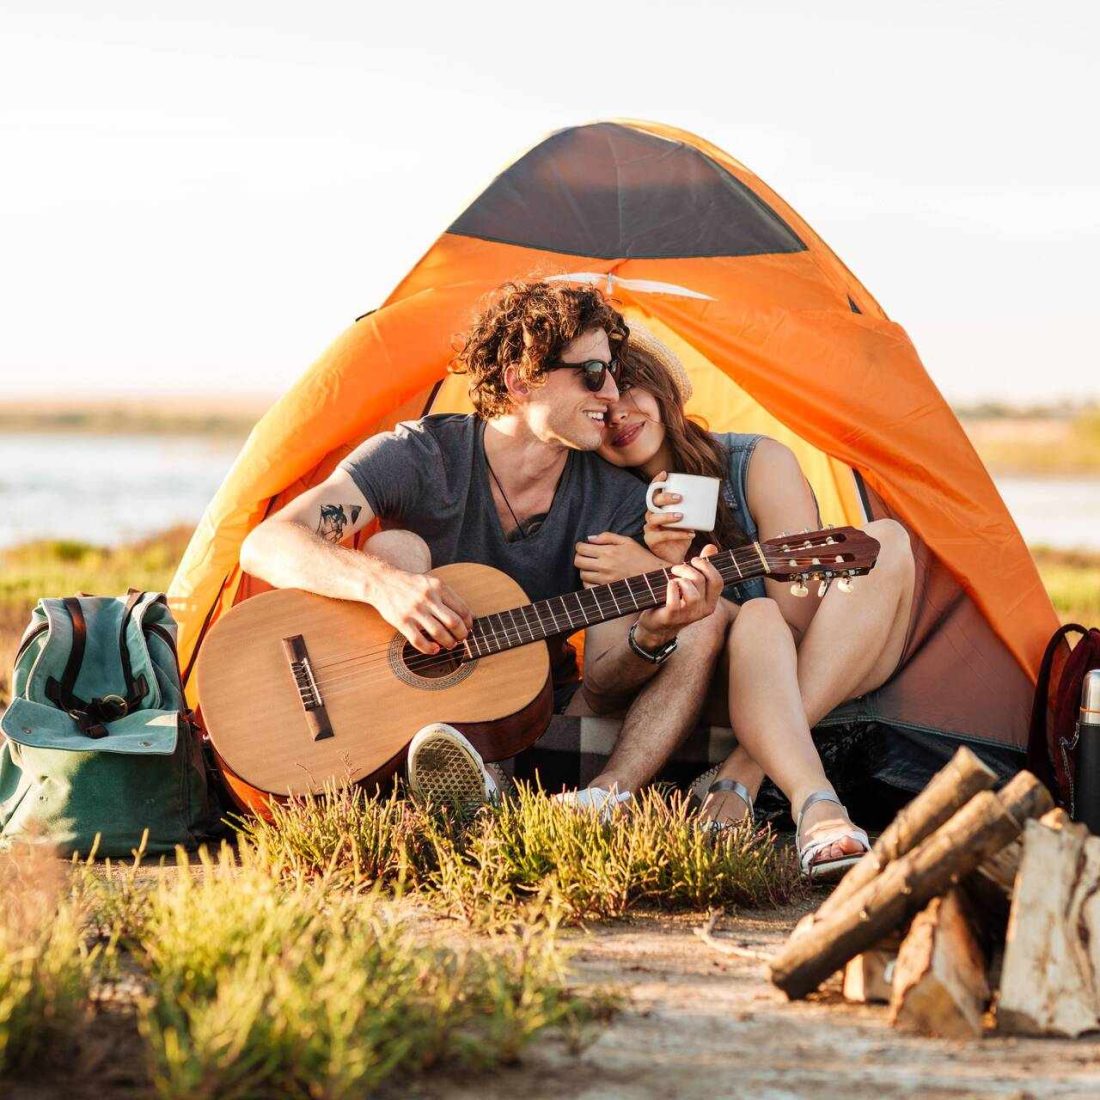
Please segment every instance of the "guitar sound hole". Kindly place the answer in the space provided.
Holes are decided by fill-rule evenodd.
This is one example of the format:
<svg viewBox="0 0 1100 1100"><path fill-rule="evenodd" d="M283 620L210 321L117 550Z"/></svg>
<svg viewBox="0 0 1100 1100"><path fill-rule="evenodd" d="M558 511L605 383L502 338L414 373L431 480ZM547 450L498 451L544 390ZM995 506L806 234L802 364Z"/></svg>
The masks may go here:
<svg viewBox="0 0 1100 1100"><path fill-rule="evenodd" d="M405 641L401 654L401 660L407 670L415 676L431 679L440 679L451 676L461 667L462 650L446 651L433 655L423 654Z"/></svg>
<svg viewBox="0 0 1100 1100"><path fill-rule="evenodd" d="M464 650L451 651L433 655L422 654L416 650L399 634L394 634L390 644L388 654L390 669L401 682L420 690L438 690L450 687L464 680L473 673L478 660L463 660Z"/></svg>

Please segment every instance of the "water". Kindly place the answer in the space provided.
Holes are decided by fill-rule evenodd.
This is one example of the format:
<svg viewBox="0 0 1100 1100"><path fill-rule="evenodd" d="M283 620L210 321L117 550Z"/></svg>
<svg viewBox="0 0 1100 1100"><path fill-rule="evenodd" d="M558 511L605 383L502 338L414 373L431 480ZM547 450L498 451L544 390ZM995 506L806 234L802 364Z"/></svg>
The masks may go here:
<svg viewBox="0 0 1100 1100"><path fill-rule="evenodd" d="M0 547L38 538L71 538L106 545L144 537L176 524L195 524L235 458L238 444L201 437L183 438L154 435L105 436L43 433L0 436ZM998 486L1027 543L1100 550L1100 479L1046 479L1011 477L998 479Z"/></svg>
<svg viewBox="0 0 1100 1100"><path fill-rule="evenodd" d="M1054 479L1019 477L996 478L997 487L1029 546L1042 544L1054 547L1100 550L1100 478Z"/></svg>
<svg viewBox="0 0 1100 1100"><path fill-rule="evenodd" d="M231 466L239 444L214 439L152 435L105 436L58 433L0 435L0 547L40 538L70 538L103 545L112 545L153 534L175 524L194 524Z"/></svg>

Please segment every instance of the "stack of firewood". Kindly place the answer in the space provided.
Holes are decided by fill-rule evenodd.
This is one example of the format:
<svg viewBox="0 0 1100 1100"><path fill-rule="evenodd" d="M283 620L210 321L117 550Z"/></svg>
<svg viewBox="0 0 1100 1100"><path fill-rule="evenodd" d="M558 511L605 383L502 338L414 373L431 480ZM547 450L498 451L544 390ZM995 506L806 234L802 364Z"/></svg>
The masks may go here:
<svg viewBox="0 0 1100 1100"><path fill-rule="evenodd" d="M771 980L792 999L805 997L837 972L843 972L843 995L852 1000L889 1002L891 1019L897 1026L927 1034L952 1037L977 1036L990 1028L1013 1034L1073 1036L1100 1029L1100 839L1052 808L1048 791L1029 773L1023 772L994 794L994 775L969 750L963 749L904 810L813 915L804 918L771 964Z"/></svg>

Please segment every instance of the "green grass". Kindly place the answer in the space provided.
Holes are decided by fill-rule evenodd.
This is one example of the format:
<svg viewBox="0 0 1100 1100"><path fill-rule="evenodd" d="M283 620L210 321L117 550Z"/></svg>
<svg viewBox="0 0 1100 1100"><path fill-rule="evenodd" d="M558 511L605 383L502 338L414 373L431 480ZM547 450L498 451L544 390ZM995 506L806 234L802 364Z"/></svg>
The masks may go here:
<svg viewBox="0 0 1100 1100"><path fill-rule="evenodd" d="M81 911L65 897L65 870L48 849L24 846L11 853L0 853L0 1027L0 1078L28 1071L49 1061L73 1056L81 1028L88 1018L94 952L87 949L81 930Z"/></svg>
<svg viewBox="0 0 1100 1100"><path fill-rule="evenodd" d="M271 1096L332 1100L369 1095L381 1086L440 1068L480 1071L516 1060L529 1040L552 1028L576 1042L590 1022L608 1017L617 1002L601 990L579 995L567 985L555 918L548 910L527 925L459 942L447 929L335 875L277 873L246 844L189 860L181 853L176 868L66 866L43 847L23 844L0 858L0 882L6 893L0 928L0 1083L29 1073L71 1083L87 1051L104 1042L104 1018L114 1028L112 1044L138 1050L137 1083L167 1100L258 1100Z"/></svg>
<svg viewBox="0 0 1100 1100"><path fill-rule="evenodd" d="M378 801L359 789L335 790L318 797L295 799L274 808L271 822L255 818L241 823L242 835L273 875L334 876L353 886L376 885L396 894L415 892L446 913L479 928L527 918L531 911L551 910L567 922L615 918L637 908L696 910L736 906L763 907L786 904L805 894L791 850L777 846L771 833L736 828L714 837L697 827L682 801L651 790L643 793L628 811L610 823L553 802L541 792L521 785L517 796L495 810L485 809L464 822L445 809L423 808L394 796Z"/></svg>
<svg viewBox="0 0 1100 1100"><path fill-rule="evenodd" d="M1086 626L1100 625L1100 553L1061 550L1045 547L1033 547L1032 551L1044 584L1060 617L1063 622L1077 622Z"/></svg>
<svg viewBox="0 0 1100 1100"><path fill-rule="evenodd" d="M515 1059L525 1043L545 1027L579 1023L588 1012L585 1003L567 992L552 926L545 924L487 945L455 947L413 935L378 899L352 890L332 890L326 880L275 881L247 855L240 864L225 851L219 861L207 861L200 876L185 874L156 888L140 942L154 991L141 1008L141 1030L149 1046L157 1091L166 1098L354 1097L364 1095L396 1075L446 1064L483 1069Z"/></svg>

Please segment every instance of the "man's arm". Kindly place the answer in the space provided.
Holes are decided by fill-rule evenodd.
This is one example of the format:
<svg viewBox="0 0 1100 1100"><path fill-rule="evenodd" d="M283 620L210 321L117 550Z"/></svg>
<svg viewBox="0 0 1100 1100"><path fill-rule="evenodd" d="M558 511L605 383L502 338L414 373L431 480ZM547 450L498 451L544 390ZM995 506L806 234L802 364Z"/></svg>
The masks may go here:
<svg viewBox="0 0 1100 1100"><path fill-rule="evenodd" d="M421 653L436 653L459 644L472 626L473 618L466 603L451 588L432 576L403 571L375 556L338 544L366 526L375 517L372 509L348 472L339 467L323 484L306 491L257 526L245 539L240 551L241 568L278 588L292 587L334 598L360 601L371 605Z"/></svg>
<svg viewBox="0 0 1100 1100"><path fill-rule="evenodd" d="M610 621L589 628L586 632L583 689L589 705L599 714L619 709L655 674L659 666L638 656L630 647L627 640L629 630L636 620L635 640L640 647L652 653L675 637L681 629L713 612L724 585L721 576L707 559L718 549L709 545L700 557L672 567L673 580L668 586L665 603L640 614Z"/></svg>

